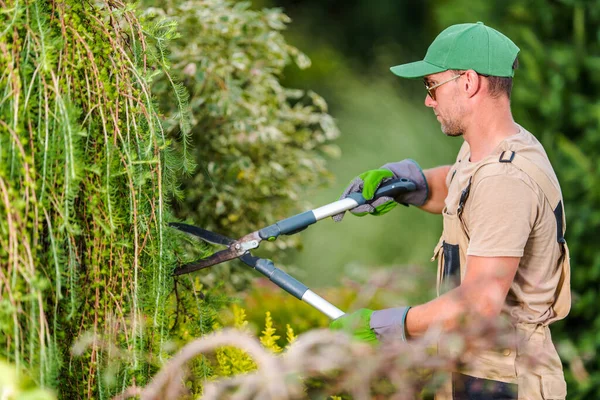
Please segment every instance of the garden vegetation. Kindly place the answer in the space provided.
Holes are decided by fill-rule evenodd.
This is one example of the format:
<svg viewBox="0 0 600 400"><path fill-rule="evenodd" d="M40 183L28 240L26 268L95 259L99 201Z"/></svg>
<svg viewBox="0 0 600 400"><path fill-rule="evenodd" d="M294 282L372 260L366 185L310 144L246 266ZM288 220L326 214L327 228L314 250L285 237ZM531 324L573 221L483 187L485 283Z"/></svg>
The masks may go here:
<svg viewBox="0 0 600 400"><path fill-rule="evenodd" d="M322 155L338 131L319 96L283 88L278 82L282 68L291 61L307 67L308 59L286 43L280 33L288 19L278 11L253 12L245 5L222 1L188 1L145 9L118 0L87 2L64 0L0 0L0 356L12 363L19 374L25 372L41 387L54 389L61 398L108 398L132 384L143 385L170 356L179 343L212 331L218 321L217 312L227 301L224 295L204 295L202 282L184 278L178 288L170 274L180 259L187 257L190 244L171 231L166 224L177 216L233 234L286 212L294 200L291 194L322 181L326 177ZM178 18L183 29L198 30L197 41L182 39L177 27ZM202 378L219 373L206 365ZM207 250L200 248L195 257Z"/></svg>
<svg viewBox="0 0 600 400"><path fill-rule="evenodd" d="M235 262L176 280L170 275L175 266L213 250L168 228L168 221L186 221L236 238L306 207L300 194L329 181L325 158L338 155L339 149L330 142L339 135L324 99L312 91L291 89L282 83L285 67L307 68L311 61L282 36L290 19L278 9L253 10L248 3L223 0L143 0L137 4L120 0L0 0L0 359L0 394L9 398L174 398L202 395L206 398L301 398L309 396L429 398L448 375L433 373L457 367L458 358L491 344L482 338L503 340L500 327L485 323L446 338L455 352L453 357L435 358L433 334L411 344L387 343L384 351L349 341L345 336L325 330L295 336L314 325L327 324L322 316L309 315L301 328L278 326L271 316L281 312L282 302L275 296L258 299L262 334L251 338L247 312L232 303L231 293L248 287L250 274L238 271ZM410 9L398 2L408 18L390 33L398 39L432 37L445 26L467 20L483 20L505 32L522 48L512 101L516 120L539 136L556 168L564 192L572 261L573 308L567 320L553 326L569 385L569 399L597 398L600 391L595 305L600 274L599 236L598 99L600 69L598 35L600 8L594 1L499 0L477 3L453 0ZM347 5L336 26L311 12L314 31L334 33L346 56L376 58L375 34L356 21L384 21L392 12L376 16L376 8L359 1L357 6ZM268 250L299 246L293 237L273 243ZM334 67L347 64L338 53L323 52ZM415 52L427 44L418 43L405 50Z"/></svg>

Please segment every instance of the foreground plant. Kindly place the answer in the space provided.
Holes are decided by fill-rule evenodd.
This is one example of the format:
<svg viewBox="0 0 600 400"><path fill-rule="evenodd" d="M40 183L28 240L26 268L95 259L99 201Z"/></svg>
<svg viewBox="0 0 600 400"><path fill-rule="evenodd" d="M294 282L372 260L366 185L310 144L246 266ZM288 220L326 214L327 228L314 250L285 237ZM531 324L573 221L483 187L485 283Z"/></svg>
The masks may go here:
<svg viewBox="0 0 600 400"><path fill-rule="evenodd" d="M197 340L183 347L155 376L150 384L145 387L132 387L114 399L124 399L137 396L144 400L157 399L179 399L189 395L185 383L190 377L186 364L198 356L216 351L223 346L235 346L249 355L257 365L257 372L240 374L209 382L205 386L202 399L301 399L307 397L307 390L319 398L343 394L344 398L367 399L375 397L399 399L415 399L430 396L448 380L451 371L455 370L479 351L498 346L514 346L513 337L507 336L501 325L487 320L464 328L461 333L447 334L439 341L439 331L431 331L424 337L406 343L399 340L386 342L376 346L353 341L345 334L324 330L316 330L300 335L286 351L279 355L261 346L257 339L237 330L227 329ZM434 348L439 342L448 350L439 355ZM316 380L322 383L317 387L307 387L307 381Z"/></svg>

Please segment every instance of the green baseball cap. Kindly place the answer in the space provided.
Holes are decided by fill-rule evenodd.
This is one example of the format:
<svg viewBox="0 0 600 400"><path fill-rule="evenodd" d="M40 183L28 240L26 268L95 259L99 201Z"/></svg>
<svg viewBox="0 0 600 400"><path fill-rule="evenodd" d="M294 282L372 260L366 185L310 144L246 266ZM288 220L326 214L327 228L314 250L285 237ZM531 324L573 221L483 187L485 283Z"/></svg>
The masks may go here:
<svg viewBox="0 0 600 400"><path fill-rule="evenodd" d="M405 78L417 78L449 70L466 70L471 69L481 74L502 77L512 77L514 73L513 64L520 49L507 37L498 31L485 25L481 22L452 25L441 32L429 47L423 60L389 68L395 75Z"/></svg>

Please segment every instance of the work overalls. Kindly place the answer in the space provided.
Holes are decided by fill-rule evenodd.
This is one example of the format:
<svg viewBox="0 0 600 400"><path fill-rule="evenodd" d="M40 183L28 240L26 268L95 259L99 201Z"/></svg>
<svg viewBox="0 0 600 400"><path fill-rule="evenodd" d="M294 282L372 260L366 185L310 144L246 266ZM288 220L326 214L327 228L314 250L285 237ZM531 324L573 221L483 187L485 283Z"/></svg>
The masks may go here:
<svg viewBox="0 0 600 400"><path fill-rule="evenodd" d="M443 233L433 256L438 259L438 270L437 283L438 293L459 285L466 273L466 254L469 243L469 236L464 221L465 204L468 200L471 184L485 175L484 166L491 163L506 162L521 170L539 185L554 213L557 223L557 233L556 240L561 244L562 250L561 266L562 274L553 306L555 316L542 324L511 324L511 333L516 335L516 348L482 352L476 355L467 368L452 374L452 381L436 394L436 399L528 399L564 399L566 395L566 387L561 362L552 342L548 324L565 317L570 309L570 276L569 253L564 237L565 225L564 212L560 189L556 180L551 178L534 163L519 154L518 151L504 151L499 157L497 153L484 159L468 179L466 185L462 191L457 210L443 210ZM542 360L534 365L525 365L531 354Z"/></svg>

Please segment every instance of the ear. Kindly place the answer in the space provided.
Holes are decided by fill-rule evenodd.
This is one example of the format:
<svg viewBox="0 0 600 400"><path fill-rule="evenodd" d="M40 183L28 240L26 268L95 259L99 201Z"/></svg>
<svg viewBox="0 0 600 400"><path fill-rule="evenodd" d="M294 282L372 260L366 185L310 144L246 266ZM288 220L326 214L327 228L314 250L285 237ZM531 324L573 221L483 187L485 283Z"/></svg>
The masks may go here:
<svg viewBox="0 0 600 400"><path fill-rule="evenodd" d="M469 99L481 91L483 83L482 77L477 74L474 70L468 70L464 73L463 88Z"/></svg>

